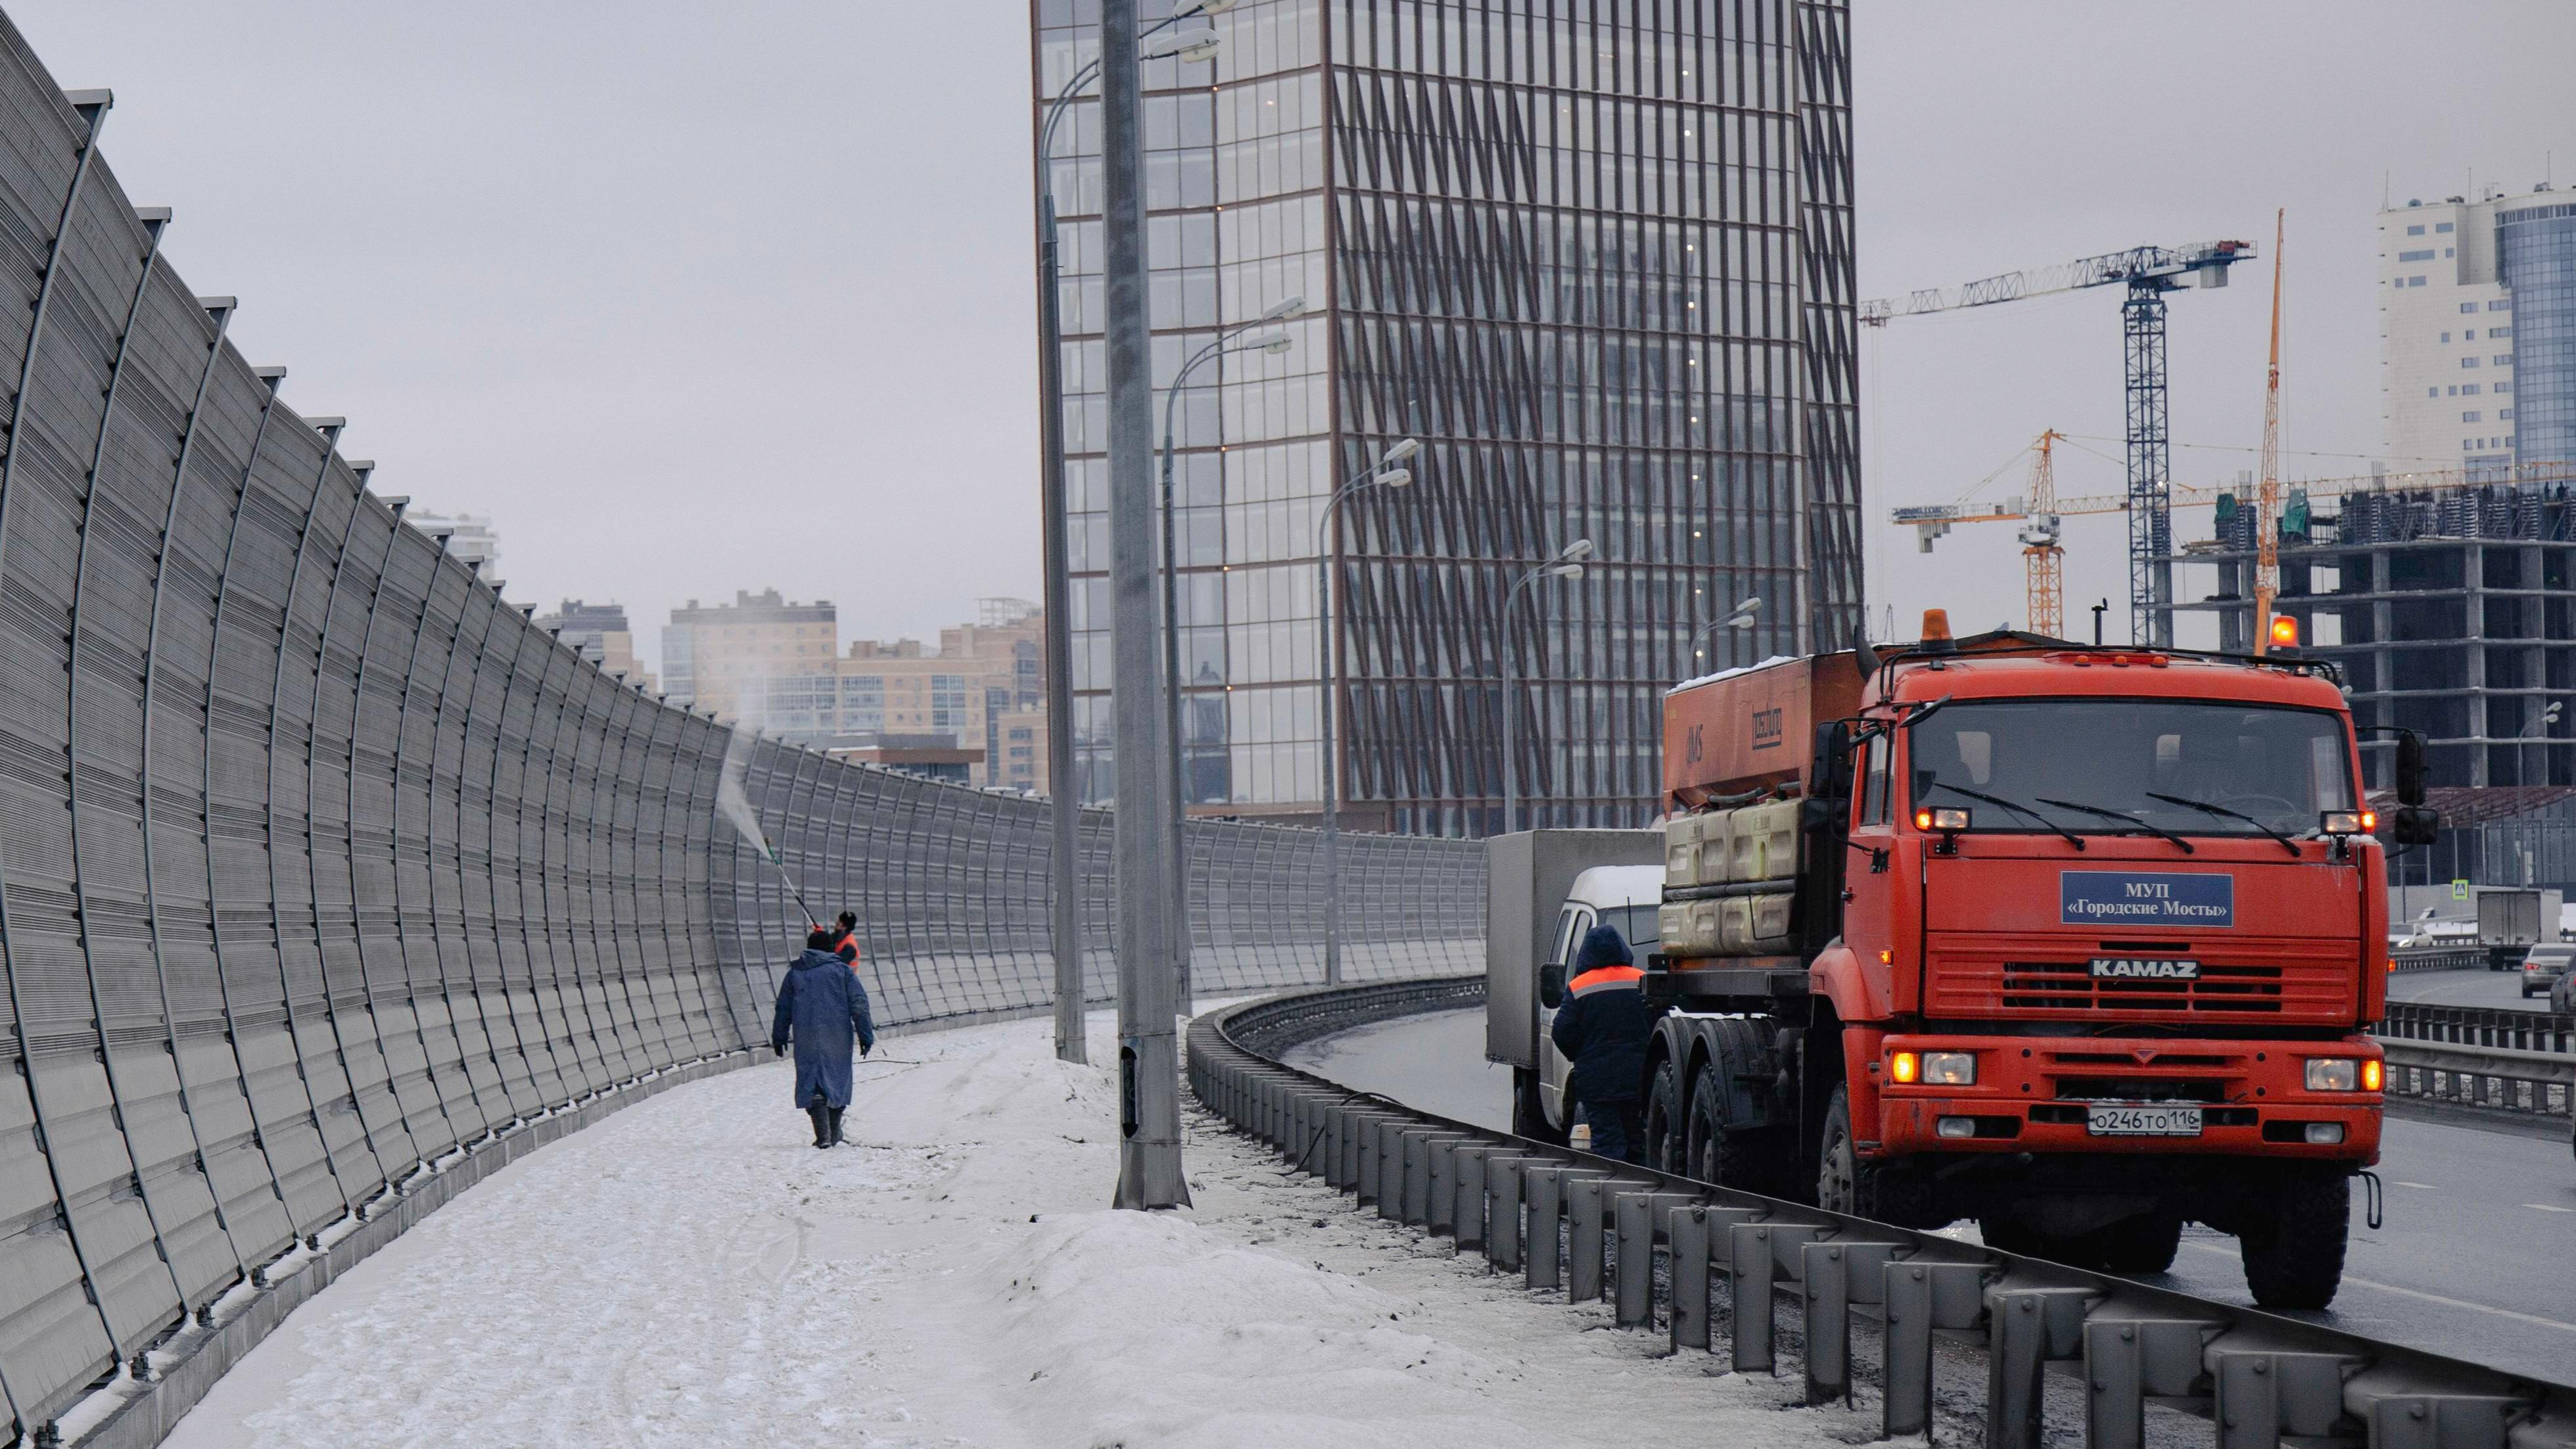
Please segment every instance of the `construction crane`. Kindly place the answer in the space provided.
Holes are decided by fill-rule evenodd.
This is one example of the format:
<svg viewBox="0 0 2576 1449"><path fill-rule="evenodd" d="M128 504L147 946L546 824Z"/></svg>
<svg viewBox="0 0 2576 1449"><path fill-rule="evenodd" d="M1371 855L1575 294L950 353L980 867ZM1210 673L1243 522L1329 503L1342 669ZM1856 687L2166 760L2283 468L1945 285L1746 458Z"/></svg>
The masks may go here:
<svg viewBox="0 0 2576 1449"><path fill-rule="evenodd" d="M1881 326L1894 319L2004 303L2026 298L2119 283L2128 289L2122 308L2126 389L2126 442L2129 507L2128 543L2132 637L2135 642L2171 645L2169 607L2172 601L2170 508L2171 454L2167 421L2167 379L2164 294L2187 285L2225 287L2231 266L2256 255L2251 242L2215 241L2169 246L2143 246L2050 267L2011 272L1950 288L1915 291L1904 298L1862 302L1856 312L1863 324Z"/></svg>
<svg viewBox="0 0 2576 1449"><path fill-rule="evenodd" d="M2257 546L2253 648L2259 656L2271 648L2272 612L2280 582L2278 549L2280 494L2278 467L2282 275L2285 208L2276 210L2276 233L2264 428L2261 446L2256 525Z"/></svg>
<svg viewBox="0 0 2576 1449"><path fill-rule="evenodd" d="M1934 540L1947 533L1952 524L2011 520L2023 524L2017 536L2025 549L2027 626L2032 633L2056 638L2062 625L2062 571L2061 516L2054 497L2053 446L2065 436L2053 430L2044 431L2026 451L2033 458L2027 493L1994 506L1955 504L1895 508L1891 513L1892 521L1917 527L1920 552L1930 552Z"/></svg>

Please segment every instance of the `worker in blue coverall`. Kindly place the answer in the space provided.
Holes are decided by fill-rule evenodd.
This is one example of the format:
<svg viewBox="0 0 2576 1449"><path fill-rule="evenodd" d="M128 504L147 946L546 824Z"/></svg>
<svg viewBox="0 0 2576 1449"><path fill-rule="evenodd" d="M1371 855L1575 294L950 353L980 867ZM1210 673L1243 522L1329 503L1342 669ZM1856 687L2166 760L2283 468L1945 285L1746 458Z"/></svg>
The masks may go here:
<svg viewBox="0 0 2576 1449"><path fill-rule="evenodd" d="M772 1039L773 1053L784 1057L792 1038L796 1051L795 1103L812 1118L818 1150L843 1143L842 1117L852 1098L853 1040L861 1056L872 1050L875 1036L867 995L854 970L834 951L834 933L816 928L782 983L774 1015Z"/></svg>

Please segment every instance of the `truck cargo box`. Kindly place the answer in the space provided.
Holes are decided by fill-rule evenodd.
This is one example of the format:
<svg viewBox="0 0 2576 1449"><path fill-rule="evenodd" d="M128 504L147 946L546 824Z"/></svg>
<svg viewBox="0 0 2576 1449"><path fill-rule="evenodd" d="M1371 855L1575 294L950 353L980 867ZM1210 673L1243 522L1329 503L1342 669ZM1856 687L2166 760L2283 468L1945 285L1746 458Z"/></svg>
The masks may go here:
<svg viewBox="0 0 2576 1449"><path fill-rule="evenodd" d="M1813 726L1857 713L1863 684L1854 656L1847 652L1797 658L1785 658L1680 684L1665 695L1663 790L1667 811L1687 810L1717 799L1782 785L1802 785L1812 752Z"/></svg>

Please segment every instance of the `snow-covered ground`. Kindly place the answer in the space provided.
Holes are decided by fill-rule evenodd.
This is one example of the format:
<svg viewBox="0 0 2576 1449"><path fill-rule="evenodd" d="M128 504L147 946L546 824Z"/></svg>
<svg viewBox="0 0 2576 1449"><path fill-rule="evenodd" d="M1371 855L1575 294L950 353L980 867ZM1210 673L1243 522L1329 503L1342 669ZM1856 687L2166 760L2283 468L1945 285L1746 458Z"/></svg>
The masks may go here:
<svg viewBox="0 0 2576 1449"><path fill-rule="evenodd" d="M1195 1208L1161 1215L1106 1210L1115 1174L1110 1076L1053 1059L1045 1020L891 1040L862 1068L850 1148L816 1152L784 1064L768 1064L665 1093L533 1154L470 1191L302 1308L177 1427L173 1449L254 1446L538 1445L1179 1446L1724 1443L1795 1447L1874 1438L1876 1412L1780 1412L1798 1399L1796 1381L1732 1377L1709 1355L1661 1358L1662 1336L1611 1329L1605 1312L1531 1294L1414 1231L1385 1224L1192 1110L1186 1149ZM1092 1060L1114 1060L1107 1018L1094 1018Z"/></svg>

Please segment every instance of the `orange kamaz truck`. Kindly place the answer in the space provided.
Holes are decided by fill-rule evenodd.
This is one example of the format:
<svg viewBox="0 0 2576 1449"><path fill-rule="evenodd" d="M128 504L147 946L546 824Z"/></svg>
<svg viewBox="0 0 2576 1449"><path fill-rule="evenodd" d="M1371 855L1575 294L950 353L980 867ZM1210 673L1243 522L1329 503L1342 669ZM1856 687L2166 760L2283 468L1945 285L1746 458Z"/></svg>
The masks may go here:
<svg viewBox="0 0 2576 1449"><path fill-rule="evenodd" d="M2162 1271L2193 1220L2237 1236L2252 1296L2266 1308L2322 1308L2337 1292L2355 1177L2377 1160L2383 1057L2368 1034L2385 999L2386 875L2351 713L2330 664L2301 658L2087 646L2006 631L1954 641L1934 610L1919 642L1773 663L1676 687L1665 701L1664 873L1648 979L1667 1007L1647 1065L1648 1149L1661 1167L1915 1228L1975 1219L1990 1244L2116 1272ZM2431 841L2420 739L2392 729L2396 842ZM1539 1005L1562 985L1538 971Z"/></svg>

